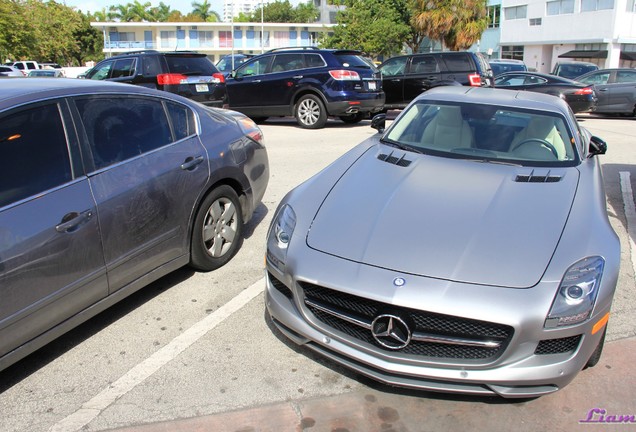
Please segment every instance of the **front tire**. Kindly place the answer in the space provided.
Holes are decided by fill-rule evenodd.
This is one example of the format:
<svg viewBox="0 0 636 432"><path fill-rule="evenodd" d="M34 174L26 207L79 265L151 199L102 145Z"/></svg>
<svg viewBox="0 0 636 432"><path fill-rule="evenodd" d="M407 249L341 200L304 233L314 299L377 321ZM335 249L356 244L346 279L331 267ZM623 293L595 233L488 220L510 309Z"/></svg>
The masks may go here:
<svg viewBox="0 0 636 432"><path fill-rule="evenodd" d="M606 329L605 329L603 334L599 343L584 367L584 369L590 368L596 366L600 360L604 345L605 338L606 334Z"/></svg>
<svg viewBox="0 0 636 432"><path fill-rule="evenodd" d="M200 271L209 271L214 270L224 265L237 253L242 243L242 233L243 229L242 210L237 193L229 186L223 185L210 192L203 201L195 217L190 246L190 265Z"/></svg>
<svg viewBox="0 0 636 432"><path fill-rule="evenodd" d="M309 94L301 97L298 101L295 107L295 115L297 122L302 128L311 129L318 129L324 127L327 121L327 114L324 105L319 97L314 95Z"/></svg>

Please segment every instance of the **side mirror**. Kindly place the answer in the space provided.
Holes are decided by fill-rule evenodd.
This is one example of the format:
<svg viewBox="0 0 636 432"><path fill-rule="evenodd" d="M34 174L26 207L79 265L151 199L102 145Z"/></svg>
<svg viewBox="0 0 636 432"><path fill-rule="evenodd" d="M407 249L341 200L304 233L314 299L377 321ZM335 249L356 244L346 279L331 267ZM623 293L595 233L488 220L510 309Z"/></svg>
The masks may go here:
<svg viewBox="0 0 636 432"><path fill-rule="evenodd" d="M603 140L595 135L590 138L589 149L589 156L591 157L595 155L601 155L606 153L607 149L607 143Z"/></svg>
<svg viewBox="0 0 636 432"><path fill-rule="evenodd" d="M385 113L381 113L376 115L372 118L371 125L372 128L377 130L379 133L383 133L385 129L386 118L386 114Z"/></svg>

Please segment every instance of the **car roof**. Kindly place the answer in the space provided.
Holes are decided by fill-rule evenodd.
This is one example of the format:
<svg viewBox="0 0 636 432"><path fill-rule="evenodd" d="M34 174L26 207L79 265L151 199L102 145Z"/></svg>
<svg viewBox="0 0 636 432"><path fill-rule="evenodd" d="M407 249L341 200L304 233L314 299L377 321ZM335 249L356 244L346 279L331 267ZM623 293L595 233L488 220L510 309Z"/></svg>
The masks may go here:
<svg viewBox="0 0 636 432"><path fill-rule="evenodd" d="M482 87L450 86L443 86L430 89L419 96L414 100L421 100L432 99L438 101L492 105L525 109L547 111L561 114L565 116L569 116L569 107L565 101L550 95L534 92Z"/></svg>
<svg viewBox="0 0 636 432"><path fill-rule="evenodd" d="M571 84L573 83L577 83L575 80L555 75L538 72L524 71L510 71L501 74L496 77L499 78L504 77L510 75L519 75L534 76L543 78L551 81L555 81L559 83L567 83Z"/></svg>
<svg viewBox="0 0 636 432"><path fill-rule="evenodd" d="M73 79L55 79L34 77L29 79L13 80L0 80L0 111L8 108L35 100L76 95L98 93L108 93L149 94L175 98L172 94L142 87L106 81ZM182 101L187 99L177 97Z"/></svg>

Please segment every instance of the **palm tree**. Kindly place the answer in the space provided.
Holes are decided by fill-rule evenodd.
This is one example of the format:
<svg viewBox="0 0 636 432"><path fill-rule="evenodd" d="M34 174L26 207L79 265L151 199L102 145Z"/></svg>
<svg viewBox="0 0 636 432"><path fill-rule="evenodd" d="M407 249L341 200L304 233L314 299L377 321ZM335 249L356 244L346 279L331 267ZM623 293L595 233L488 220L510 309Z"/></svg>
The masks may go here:
<svg viewBox="0 0 636 432"><path fill-rule="evenodd" d="M206 21L209 22L221 22L221 18L219 13L215 11L211 10L210 9L210 14L207 18Z"/></svg>
<svg viewBox="0 0 636 432"><path fill-rule="evenodd" d="M207 0L202 0L204 1L200 3L195 1L191 3L192 8L193 6L192 14L197 15L202 18L203 21L207 21L207 20L211 13L211 6Z"/></svg>
<svg viewBox="0 0 636 432"><path fill-rule="evenodd" d="M142 4L139 0L134 0L134 3L128 3L130 15L131 15L131 21L140 22L149 21L151 17L151 3L147 2Z"/></svg>
<svg viewBox="0 0 636 432"><path fill-rule="evenodd" d="M96 11L93 16L94 20L100 22L108 22L113 21L116 17L112 15L112 10L110 9L102 8L102 10L100 11Z"/></svg>
<svg viewBox="0 0 636 432"><path fill-rule="evenodd" d="M169 21L170 15L174 12L169 5L162 2L160 2L158 6L151 9L149 17L151 21L160 22L165 22Z"/></svg>
<svg viewBox="0 0 636 432"><path fill-rule="evenodd" d="M464 49L468 48L480 38L487 25L486 18L487 0L416 0L416 10L414 16L414 26L431 39L440 40L453 50Z"/></svg>
<svg viewBox="0 0 636 432"><path fill-rule="evenodd" d="M130 3L126 5L121 4L110 6L109 11L110 15L114 20L118 20L121 22L129 22L133 21L132 16L130 12L130 8L131 4Z"/></svg>

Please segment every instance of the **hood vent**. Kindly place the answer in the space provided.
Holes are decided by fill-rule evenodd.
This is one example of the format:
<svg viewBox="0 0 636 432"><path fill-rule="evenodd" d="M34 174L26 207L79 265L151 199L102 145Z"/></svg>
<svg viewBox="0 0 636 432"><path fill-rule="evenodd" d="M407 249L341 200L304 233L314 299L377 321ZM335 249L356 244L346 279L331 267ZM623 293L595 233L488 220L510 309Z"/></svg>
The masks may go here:
<svg viewBox="0 0 636 432"><path fill-rule="evenodd" d="M382 154L382 153L377 156L378 159L385 162L403 167L408 167L411 163L412 161L405 159L406 154L404 154L398 158L398 157L393 155L393 151L389 154Z"/></svg>
<svg viewBox="0 0 636 432"><path fill-rule="evenodd" d="M552 183L559 182L562 177L558 175L551 175L551 172L549 171L545 174L535 174L534 170L528 175L523 174L521 175L517 175L514 182L531 183Z"/></svg>

